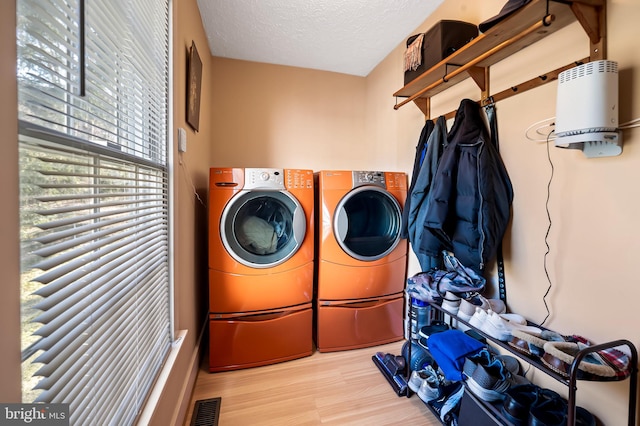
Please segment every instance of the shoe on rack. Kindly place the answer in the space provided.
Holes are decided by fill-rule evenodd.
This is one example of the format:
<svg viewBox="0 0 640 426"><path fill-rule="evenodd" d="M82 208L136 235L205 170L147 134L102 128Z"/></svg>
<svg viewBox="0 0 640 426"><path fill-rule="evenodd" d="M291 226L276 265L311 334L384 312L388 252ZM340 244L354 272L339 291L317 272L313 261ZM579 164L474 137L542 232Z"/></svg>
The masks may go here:
<svg viewBox="0 0 640 426"><path fill-rule="evenodd" d="M544 354L541 360L549 368L567 378L569 377L573 363L577 354L588 346L578 342L547 342L544 346ZM598 352L593 352L586 355L578 365L577 377L583 379L613 379L617 377L616 370L609 365Z"/></svg>
<svg viewBox="0 0 640 426"><path fill-rule="evenodd" d="M486 311L491 310L495 312L502 313L506 313L506 306L502 300L498 299L488 299L476 293L469 297L461 299L457 316L461 319L468 322L475 312L475 308L478 307Z"/></svg>
<svg viewBox="0 0 640 426"><path fill-rule="evenodd" d="M443 424L454 424L451 420L459 409L462 396L465 388L462 381L453 381L443 386L440 396L436 399L429 401L428 404L441 420Z"/></svg>
<svg viewBox="0 0 640 426"><path fill-rule="evenodd" d="M536 384L525 384L512 387L505 392L505 398L501 410L502 414L506 417L508 421L516 426L524 426L527 422L531 408L536 402L538 398L538 392L540 389Z"/></svg>
<svg viewBox="0 0 640 426"><path fill-rule="evenodd" d="M544 344L551 341L562 342L566 341L566 338L558 333L550 330L544 330L538 335L532 334L524 330L514 329L512 332L512 337L508 343L511 347L520 353L538 358L542 358L544 354Z"/></svg>
<svg viewBox="0 0 640 426"><path fill-rule="evenodd" d="M427 372L423 369L424 370L417 370L412 372L408 384L409 388L416 394L420 388L425 380L427 380L428 376Z"/></svg>
<svg viewBox="0 0 640 426"><path fill-rule="evenodd" d="M515 357L508 355L502 355L490 346L485 349L482 349L472 356L465 359L464 367L474 369L475 367L468 366L466 361L469 361L474 364L490 365L497 362L501 362L506 370L515 375L520 375L522 370L519 361ZM468 378L472 375L463 369Z"/></svg>
<svg viewBox="0 0 640 426"><path fill-rule="evenodd" d="M527 320L521 315L514 313L500 313L500 317L512 323L517 324L523 325L527 325Z"/></svg>
<svg viewBox="0 0 640 426"><path fill-rule="evenodd" d="M488 320L488 316L487 311L477 307L474 313L468 322L473 327L479 330L484 332L484 323Z"/></svg>
<svg viewBox="0 0 640 426"><path fill-rule="evenodd" d="M457 315L461 301L461 297L451 291L447 291L443 297L441 305L442 309L453 315Z"/></svg>
<svg viewBox="0 0 640 426"><path fill-rule="evenodd" d="M586 409L580 406L576 406L576 414L575 418L577 426L596 426L596 421L595 416Z"/></svg>
<svg viewBox="0 0 640 426"><path fill-rule="evenodd" d="M457 382L457 387L446 387L443 392L447 392L447 396L442 405L440 411L440 419L443 424L448 425L452 425L457 424L457 416L459 412L460 402L464 393L464 387L461 382ZM433 401L429 402L433 404Z"/></svg>
<svg viewBox="0 0 640 426"><path fill-rule="evenodd" d="M442 380L439 375L433 367L429 366L423 370L422 370L424 377L419 388L416 393L421 400L425 403L436 399L440 396L442 385Z"/></svg>
<svg viewBox="0 0 640 426"><path fill-rule="evenodd" d="M565 426L567 421L567 414L568 406L566 400L555 392L548 389L539 389L537 395L537 400L531 407L528 422L528 426Z"/></svg>
<svg viewBox="0 0 640 426"><path fill-rule="evenodd" d="M450 329L449 325L443 321L439 321L435 320L437 321L433 321L428 325L421 327L419 331L419 336L428 339L429 336L436 333L445 331Z"/></svg>
<svg viewBox="0 0 640 426"><path fill-rule="evenodd" d="M536 327L524 325L514 322L509 321L502 316L492 311L488 311L486 320L483 324L484 326L483 331L492 337L503 342L509 342L512 338L512 331L515 329L522 330L532 335L540 335L543 331Z"/></svg>
<svg viewBox="0 0 640 426"><path fill-rule="evenodd" d="M482 400L489 402L502 401L505 397L505 392L512 387L530 383L526 378L515 373L508 368L504 360L488 351L481 351L468 359L477 364L466 381L469 390ZM468 372L472 368L467 365Z"/></svg>

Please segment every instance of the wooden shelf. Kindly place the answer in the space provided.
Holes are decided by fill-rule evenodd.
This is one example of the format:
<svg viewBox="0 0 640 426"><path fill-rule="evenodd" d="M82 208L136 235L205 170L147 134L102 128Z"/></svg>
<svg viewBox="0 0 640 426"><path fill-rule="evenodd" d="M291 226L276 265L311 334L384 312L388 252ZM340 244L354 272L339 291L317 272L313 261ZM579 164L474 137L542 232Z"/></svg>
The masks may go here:
<svg viewBox="0 0 640 426"><path fill-rule="evenodd" d="M393 107L397 109L405 104L414 101L428 117L428 99L433 96L471 77L481 89L483 99L489 97L489 67L494 64L576 21L580 22L588 37L590 45L590 60L605 59L604 41L605 37L605 0L558 1L532 0L529 4L476 38L437 64L393 94L394 97L408 98Z"/></svg>

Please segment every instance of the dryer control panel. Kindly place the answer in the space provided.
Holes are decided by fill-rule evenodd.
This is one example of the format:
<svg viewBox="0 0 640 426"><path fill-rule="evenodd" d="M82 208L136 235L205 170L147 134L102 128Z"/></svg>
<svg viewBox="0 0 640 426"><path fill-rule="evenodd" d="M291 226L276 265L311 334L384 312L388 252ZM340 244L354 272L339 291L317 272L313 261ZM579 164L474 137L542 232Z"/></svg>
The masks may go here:
<svg viewBox="0 0 640 426"><path fill-rule="evenodd" d="M352 171L353 181L353 188L360 186L365 185L376 185L386 189L385 173L378 171Z"/></svg>

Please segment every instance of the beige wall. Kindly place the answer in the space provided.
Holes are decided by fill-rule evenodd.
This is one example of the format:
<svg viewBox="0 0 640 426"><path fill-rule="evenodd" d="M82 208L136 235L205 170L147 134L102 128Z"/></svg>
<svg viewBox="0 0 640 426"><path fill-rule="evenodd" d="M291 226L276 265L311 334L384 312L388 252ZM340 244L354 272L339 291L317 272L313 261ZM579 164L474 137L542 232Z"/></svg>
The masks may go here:
<svg viewBox="0 0 640 426"><path fill-rule="evenodd" d="M402 65L403 45L399 46L366 78L214 58L212 113L213 128L211 164L217 166L253 166L399 170L411 173L416 143L425 118L412 103L395 111L392 94L403 86ZM598 343L625 337L640 346L636 297L640 296L634 265L640 246L640 227L635 219L640 213L640 199L635 185L640 177L639 159L640 130L624 130L624 153L619 157L587 159L581 152L550 147L554 170L549 204L552 226L548 240L550 251L546 261L552 287L546 300L552 314L544 325L561 333L582 335ZM514 186L513 219L505 241L508 308L540 323L546 315L543 299L548 283L544 268L547 186L551 171L545 144L526 140L524 131L535 122L555 116L555 82L500 102L497 106L502 154ZM588 40L577 22L491 68L491 88L494 93L589 55ZM640 3L627 0L608 1L608 58L620 64L620 123L640 116L640 77L636 71L640 66L631 30L640 17ZM578 403L588 408L607 424L625 424L629 383L579 383ZM469 0L448 0L418 29L424 31L442 19L460 19L478 23L498 13L504 1L477 2ZM480 90L469 80L431 99L433 117L456 109L462 97L479 99ZM567 388L532 370L532 380L566 393ZM409 275L419 272L414 256L410 256Z"/></svg>
<svg viewBox="0 0 640 426"><path fill-rule="evenodd" d="M365 100L365 78L299 68L249 62L213 57L212 114L211 165L219 167L262 167L318 169L322 167L344 168L365 167L380 157L370 150L366 150L364 113L363 108Z"/></svg>
<svg viewBox="0 0 640 426"><path fill-rule="evenodd" d="M173 210L174 228L174 314L176 330L188 331L152 420L152 425L182 424L188 405L191 392L200 362L199 344L207 314L207 302L206 199L208 183L209 156L212 127L209 118L211 114L211 58L196 0L173 0L173 130L172 135L174 190L174 206ZM193 40L203 64L203 71L199 128L197 132L186 123L186 90L188 54ZM177 151L177 128L185 128L187 135L187 150L184 154Z"/></svg>

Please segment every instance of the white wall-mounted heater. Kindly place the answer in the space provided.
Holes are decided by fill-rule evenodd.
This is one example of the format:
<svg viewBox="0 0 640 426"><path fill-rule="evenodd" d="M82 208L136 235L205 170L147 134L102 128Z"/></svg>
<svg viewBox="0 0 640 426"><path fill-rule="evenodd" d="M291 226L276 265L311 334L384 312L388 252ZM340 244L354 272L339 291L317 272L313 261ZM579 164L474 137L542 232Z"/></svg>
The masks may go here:
<svg viewBox="0 0 640 426"><path fill-rule="evenodd" d="M585 63L560 73L558 79L555 130L556 137L555 144L558 147L582 150L586 157L590 158L595 157L616 156L622 153L622 136L618 128L618 74L617 61L601 60Z"/></svg>

